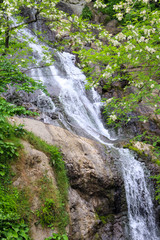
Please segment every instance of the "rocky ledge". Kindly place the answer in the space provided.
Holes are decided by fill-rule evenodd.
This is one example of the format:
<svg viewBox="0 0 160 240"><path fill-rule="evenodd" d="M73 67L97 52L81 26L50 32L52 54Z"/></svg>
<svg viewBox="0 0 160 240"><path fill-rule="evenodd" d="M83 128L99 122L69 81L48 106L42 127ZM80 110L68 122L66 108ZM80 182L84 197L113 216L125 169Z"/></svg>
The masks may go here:
<svg viewBox="0 0 160 240"><path fill-rule="evenodd" d="M32 132L48 143L53 144L61 148L66 166L70 184L69 195L69 206L70 224L68 232L69 239L79 240L86 239L84 240L96 239L125 240L125 226L127 221L126 212L126 205L123 181L111 156L105 147L95 141L82 137L76 135L62 128L49 125L33 119L14 117L13 121L17 124L24 124L25 129ZM35 236L34 240L38 240Z"/></svg>

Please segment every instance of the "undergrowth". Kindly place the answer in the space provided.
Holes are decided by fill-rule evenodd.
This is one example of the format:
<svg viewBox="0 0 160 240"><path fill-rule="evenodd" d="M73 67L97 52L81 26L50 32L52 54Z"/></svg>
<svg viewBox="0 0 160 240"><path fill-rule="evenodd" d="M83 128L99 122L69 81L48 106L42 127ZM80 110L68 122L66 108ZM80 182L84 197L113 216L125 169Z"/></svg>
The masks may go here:
<svg viewBox="0 0 160 240"><path fill-rule="evenodd" d="M0 240L30 240L29 233L28 235L29 229L27 225L28 221L28 202L24 196L22 192L12 185L12 176L13 174L11 170L11 163L17 159L19 155L18 150L23 148L21 144L18 137L17 138L18 131L16 126L11 126L3 117L0 120ZM27 209L25 213L24 209Z"/></svg>
<svg viewBox="0 0 160 240"><path fill-rule="evenodd" d="M83 17L81 18L87 20L85 19L90 20L91 20L93 16L92 12L88 6L86 4L82 11L81 17Z"/></svg>
<svg viewBox="0 0 160 240"><path fill-rule="evenodd" d="M0 240L30 240L29 233L29 225L31 218L30 202L29 195L26 188L21 190L13 186L12 181L14 174L12 171L11 166L20 156L20 151L23 151L23 147L20 142L20 139L24 139L31 143L35 148L45 153L50 158L50 162L56 175L57 186L47 177L47 173L38 180L37 184L40 190L39 195L41 205L35 214L36 214L39 223L43 226L58 228L60 237L62 233L65 237L65 228L68 223L68 216L66 210L68 190L68 181L64 164L61 153L57 147L49 145L31 133L29 133L24 130L22 125L16 126L11 125L6 119L0 117Z"/></svg>

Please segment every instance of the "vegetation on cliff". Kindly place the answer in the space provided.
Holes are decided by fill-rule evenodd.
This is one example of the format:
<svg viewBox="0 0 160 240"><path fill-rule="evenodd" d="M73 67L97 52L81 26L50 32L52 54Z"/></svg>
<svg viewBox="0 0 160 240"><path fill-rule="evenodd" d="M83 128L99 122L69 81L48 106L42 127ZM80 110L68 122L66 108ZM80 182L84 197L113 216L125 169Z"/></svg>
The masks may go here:
<svg viewBox="0 0 160 240"><path fill-rule="evenodd" d="M12 178L14 174L11 169L11 163L17 159L19 155L18 150L19 149L23 148L18 138L17 138L21 133L21 128L11 126L8 122L3 119L0 119L0 128L1 132L0 137L0 197L1 201L0 208L0 239L23 239L30 240L28 233L29 229L25 223L28 217L29 207L28 199L25 195L25 193L20 191L16 188L12 186Z"/></svg>
<svg viewBox="0 0 160 240"><path fill-rule="evenodd" d="M10 0L0 0L0 94L6 91L10 86L15 86L17 90L33 91L39 89L45 90L40 82L36 82L26 76L23 72L27 67L31 67L32 63L36 64L33 57L29 56L31 50L28 44L35 40L26 38L22 30L20 38L17 34L19 30L31 23L41 20L45 21L52 30L56 32L56 39L55 46L62 48L60 42L74 51L79 57L80 61L79 65L87 75L88 83L88 87L97 87L103 84L103 90L106 91L118 83L123 83L123 97L113 97L108 99L104 99L105 112L108 125L120 126L129 123L134 117L145 124L151 116L138 113L134 116L133 112L137 112L140 104L152 107L154 117L158 122L160 94L159 78L160 74L160 40L159 36L160 28L160 9L158 0L129 0L117 1L118 5L114 5L112 1L107 1L109 7L113 6L112 18L114 13L120 24L122 31L115 36L111 34L101 25L90 22L81 18L92 19L92 14L89 10L83 12L83 16L79 18L73 15L69 16L56 7L57 1L50 1L48 0L35 2L31 0L16 1ZM6 102L5 97L0 97L0 175L1 181L0 190L1 194L0 223L0 233L2 239L29 239L28 235L28 229L24 221L27 220L27 215L22 215L21 208L29 209L28 202L22 200L22 193L11 186L11 179L10 162L18 157L18 149L22 147L17 139L23 135L20 127L13 127L3 118L6 116L11 116L15 114L32 114L23 107L18 107L12 104ZM50 155L57 175L57 180L61 197L61 206L65 204L66 192L62 190L63 186L61 179L64 179L64 166L58 151L55 153L51 147L46 145L42 144L45 152ZM151 142L154 147L158 159L160 155L159 144L159 139L154 141L153 138L149 139L148 134L142 136L142 140ZM35 14L33 19L24 19L21 15L22 8L33 9ZM108 13L108 6L99 0L94 3L94 7L105 13ZM44 204L45 210L49 211L54 206L53 202L48 199ZM38 215L42 224L46 221L46 216L43 212L44 209L40 209ZM48 55L48 48L44 48L44 61L52 61L52 56ZM97 65L99 66L98 71L94 71ZM159 176L156 176L157 181L159 184ZM42 33L36 32L37 37ZM70 36L65 39L66 34ZM64 183L68 184L66 178ZM56 158L51 157L57 154ZM159 187L156 192L159 194ZM12 18L16 16L16 21ZM31 143L34 144L33 138ZM31 140L31 136L27 138Z"/></svg>
<svg viewBox="0 0 160 240"><path fill-rule="evenodd" d="M68 223L68 216L66 210L68 190L68 180L66 176L66 172L62 156L58 148L54 146L51 146L32 134L24 131L22 126L14 126L8 123L4 118L0 120L0 128L1 132L0 137L0 197L1 201L0 208L0 235L1 239L24 239L29 240L30 238L28 234L29 230L28 226L31 220L36 217L38 222L44 227L58 228L60 233L65 233L65 228ZM56 176L57 186L57 190L47 176L43 176L37 183L37 188L39 183L41 189L40 194L41 207L35 212L31 212L30 199L30 195L28 191L23 188L14 187L12 184L13 178L15 174L11 167L18 158L22 158L23 147L20 142L22 138L27 140L29 142L36 148L46 153L50 159L50 163L52 166Z"/></svg>

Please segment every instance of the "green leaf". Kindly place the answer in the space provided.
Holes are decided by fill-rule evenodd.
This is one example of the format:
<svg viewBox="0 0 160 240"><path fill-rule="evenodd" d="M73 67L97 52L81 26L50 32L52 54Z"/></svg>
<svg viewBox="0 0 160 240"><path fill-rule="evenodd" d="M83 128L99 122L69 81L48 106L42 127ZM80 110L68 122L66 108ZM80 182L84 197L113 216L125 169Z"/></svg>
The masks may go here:
<svg viewBox="0 0 160 240"><path fill-rule="evenodd" d="M0 175L3 176L5 175L5 172L1 171L0 170Z"/></svg>

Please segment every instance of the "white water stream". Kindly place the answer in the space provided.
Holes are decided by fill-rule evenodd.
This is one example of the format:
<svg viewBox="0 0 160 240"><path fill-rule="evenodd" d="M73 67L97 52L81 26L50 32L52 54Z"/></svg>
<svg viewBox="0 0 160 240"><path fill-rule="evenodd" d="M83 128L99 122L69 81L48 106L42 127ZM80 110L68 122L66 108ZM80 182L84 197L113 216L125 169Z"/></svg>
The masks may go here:
<svg viewBox="0 0 160 240"><path fill-rule="evenodd" d="M100 109L101 105L99 96L94 89L86 94L85 85L85 77L80 70L74 64L75 57L68 53L57 53L58 63L45 69L32 70L31 73L32 77L40 80L51 88L57 88L59 99L63 106L65 113L70 121L71 127L79 128L86 132L89 136L110 147L115 148L112 143L108 144L105 139L113 140L109 133L109 131L104 128L100 116ZM156 240L160 239L157 235L156 226L151 195L150 191L148 188L145 177L145 168L144 164L136 160L129 150L120 148L121 149L116 148L119 153L119 160L121 163L122 172L124 180L128 209L128 213L130 232L130 240ZM40 60L43 53L41 45L33 43L29 45L37 52L38 58ZM52 102L52 104L51 111L57 111ZM90 101L87 96L89 94L92 100ZM69 126L67 122L65 127ZM44 98L42 94L40 98Z"/></svg>

